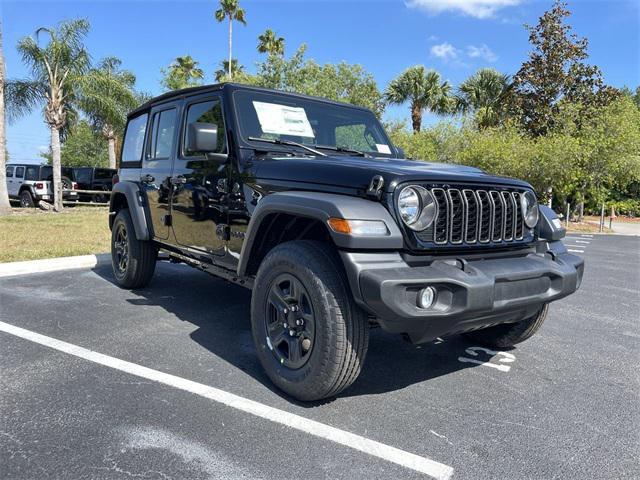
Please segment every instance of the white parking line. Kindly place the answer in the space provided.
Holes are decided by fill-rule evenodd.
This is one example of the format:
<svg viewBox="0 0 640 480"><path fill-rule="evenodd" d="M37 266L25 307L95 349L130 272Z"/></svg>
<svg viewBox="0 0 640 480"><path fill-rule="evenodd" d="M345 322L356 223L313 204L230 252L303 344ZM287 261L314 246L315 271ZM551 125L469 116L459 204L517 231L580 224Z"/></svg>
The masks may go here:
<svg viewBox="0 0 640 480"><path fill-rule="evenodd" d="M568 252L579 253L584 253L584 250L571 249L567 249Z"/></svg>
<svg viewBox="0 0 640 480"><path fill-rule="evenodd" d="M588 241L576 239L575 242L577 243L586 244L590 244L590 241Z"/></svg>
<svg viewBox="0 0 640 480"><path fill-rule="evenodd" d="M438 480L447 480L453 475L453 468L446 465L358 435L291 413L209 386L109 356L2 322L0 322L0 331L19 337L86 360L111 368L186 391L253 415L339 444L354 449L427 475Z"/></svg>

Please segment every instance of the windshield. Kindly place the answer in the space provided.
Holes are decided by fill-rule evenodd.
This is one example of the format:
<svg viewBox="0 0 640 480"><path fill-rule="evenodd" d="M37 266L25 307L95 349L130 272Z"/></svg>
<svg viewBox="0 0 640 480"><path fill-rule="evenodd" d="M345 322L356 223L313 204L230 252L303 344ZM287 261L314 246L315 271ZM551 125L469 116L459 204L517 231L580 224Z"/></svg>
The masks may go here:
<svg viewBox="0 0 640 480"><path fill-rule="evenodd" d="M234 99L241 135L246 142L264 150L266 143L255 139L274 140L285 142L295 142L321 150L325 148L324 153L338 152L348 154L361 153L373 156L392 157L392 147L389 140L375 115L369 111L329 103L310 99L264 92L239 91L234 94Z"/></svg>

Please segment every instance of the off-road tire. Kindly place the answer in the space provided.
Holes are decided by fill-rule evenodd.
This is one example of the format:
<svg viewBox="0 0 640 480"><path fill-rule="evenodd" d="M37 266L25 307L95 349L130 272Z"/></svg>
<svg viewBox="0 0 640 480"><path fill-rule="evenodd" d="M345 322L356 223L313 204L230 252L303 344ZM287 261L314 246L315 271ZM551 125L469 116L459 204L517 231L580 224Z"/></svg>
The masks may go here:
<svg viewBox="0 0 640 480"><path fill-rule="evenodd" d="M466 333L465 336L479 343L490 347L501 348L509 348L528 339L538 331L546 319L549 304L545 304L535 315L524 319L516 323L503 324Z"/></svg>
<svg viewBox="0 0 640 480"><path fill-rule="evenodd" d="M334 396L352 384L358 376L365 360L369 338L368 316L354 302L342 265L335 251L329 246L320 242L302 240L283 243L275 248L263 259L257 274L252 294L251 313L252 332L259 359L268 376L277 387L298 400L313 401ZM306 363L297 369L289 368L277 360L266 333L267 309L272 284L282 275L293 275L302 285L306 291L313 309L315 329L313 344Z"/></svg>
<svg viewBox="0 0 640 480"><path fill-rule="evenodd" d="M136 238L134 226L128 209L121 209L116 216L112 228L111 250L112 256L112 264L114 275L119 286L129 289L143 288L149 283L154 273L158 252L157 248L151 241L141 241ZM122 262L122 249L126 249L127 262Z"/></svg>
<svg viewBox="0 0 640 480"><path fill-rule="evenodd" d="M23 208L31 208L35 207L35 203L32 194L27 190L23 190L20 194L20 206Z"/></svg>

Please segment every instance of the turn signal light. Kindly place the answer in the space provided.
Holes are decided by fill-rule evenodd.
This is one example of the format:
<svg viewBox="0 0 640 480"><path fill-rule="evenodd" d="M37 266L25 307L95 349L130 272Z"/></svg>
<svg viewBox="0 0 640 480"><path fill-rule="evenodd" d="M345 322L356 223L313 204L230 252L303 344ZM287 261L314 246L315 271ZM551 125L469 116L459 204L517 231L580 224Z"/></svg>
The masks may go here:
<svg viewBox="0 0 640 480"><path fill-rule="evenodd" d="M332 217L327 222L331 229L335 232L347 235L358 236L385 236L389 235L389 231L385 223L379 220L350 220Z"/></svg>

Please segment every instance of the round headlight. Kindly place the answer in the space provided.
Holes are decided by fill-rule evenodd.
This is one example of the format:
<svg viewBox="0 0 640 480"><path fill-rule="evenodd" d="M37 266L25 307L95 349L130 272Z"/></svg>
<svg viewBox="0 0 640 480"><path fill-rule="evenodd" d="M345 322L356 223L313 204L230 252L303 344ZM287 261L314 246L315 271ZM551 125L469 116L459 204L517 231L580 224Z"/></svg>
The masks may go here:
<svg viewBox="0 0 640 480"><path fill-rule="evenodd" d="M411 229L417 231L421 231L429 227L435 218L437 210L437 206L431 193L423 187L419 186L410 186L404 188L400 193L398 200L398 209L403 222Z"/></svg>
<svg viewBox="0 0 640 480"><path fill-rule="evenodd" d="M525 225L529 228L534 228L538 221L539 215L539 211L536 197L534 193L530 191L525 191L521 196L521 207L522 213L524 220Z"/></svg>
<svg viewBox="0 0 640 480"><path fill-rule="evenodd" d="M400 193L398 200L398 207L400 215L405 224L410 225L416 222L420 213L421 207L419 194L414 187L405 187Z"/></svg>

